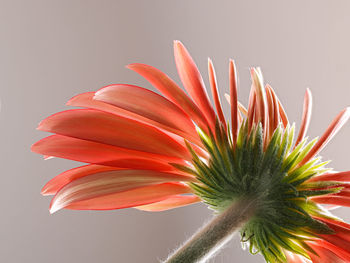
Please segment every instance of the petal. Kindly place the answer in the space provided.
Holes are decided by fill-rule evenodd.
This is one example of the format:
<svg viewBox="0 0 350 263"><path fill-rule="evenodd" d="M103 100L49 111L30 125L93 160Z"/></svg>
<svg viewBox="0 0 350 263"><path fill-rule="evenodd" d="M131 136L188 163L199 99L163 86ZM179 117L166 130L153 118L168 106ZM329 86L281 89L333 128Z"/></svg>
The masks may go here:
<svg viewBox="0 0 350 263"><path fill-rule="evenodd" d="M345 109L339 113L329 126L325 132L311 149L309 152L299 164L299 167L305 164L306 163L324 148L324 147L334 136L342 127L348 120L350 116L350 108Z"/></svg>
<svg viewBox="0 0 350 263"><path fill-rule="evenodd" d="M318 254L309 253L309 255L313 263L345 263L348 261L345 261L337 255L336 251L337 252L341 254L341 250L337 249L333 249L332 245L327 242L323 241L315 241L313 242L308 242L308 245Z"/></svg>
<svg viewBox="0 0 350 263"><path fill-rule="evenodd" d="M260 121L265 132L267 132L265 128L267 123L267 104L265 88L263 82L263 78L261 72L259 68L255 69L256 68L252 68L251 71L251 76L256 95L256 100L257 108L256 106L257 115L258 119L255 121Z"/></svg>
<svg viewBox="0 0 350 263"><path fill-rule="evenodd" d="M284 251L286 256L287 262L290 263L305 263L307 262L305 258L304 257L293 253L288 251Z"/></svg>
<svg viewBox="0 0 350 263"><path fill-rule="evenodd" d="M110 113L127 118L130 118L147 124L151 124L156 127L157 127L161 126L163 128L161 125L156 122L155 122L144 117L134 113L112 105L98 100L94 100L93 97L95 96L95 92L87 92L75 96L69 100L66 104L66 105L70 106L81 107L98 110Z"/></svg>
<svg viewBox="0 0 350 263"><path fill-rule="evenodd" d="M254 122L254 118L256 110L256 93L254 87L252 87L250 91L248 107L248 113L247 117L248 123L248 132L250 132L253 124Z"/></svg>
<svg viewBox="0 0 350 263"><path fill-rule="evenodd" d="M273 120L272 131L274 131L278 126L280 122L281 117L280 116L280 112L279 107L278 100L275 93L273 91L272 87L270 85L266 85L266 87L269 93L272 98L273 110Z"/></svg>
<svg viewBox="0 0 350 263"><path fill-rule="evenodd" d="M85 201L131 190L150 185L168 182L191 181L196 180L192 177L191 177L170 173L142 170L117 170L115 171L106 171L88 175L77 179L69 183L59 190L52 200L50 208L51 212L54 212L76 202Z"/></svg>
<svg viewBox="0 0 350 263"><path fill-rule="evenodd" d="M169 170L171 166L167 162L179 162L180 160L176 158L159 155L127 149L119 147L93 142L60 135L52 135L39 141L32 146L32 151L40 154L63 158L76 161L88 163L127 168L162 170Z"/></svg>
<svg viewBox="0 0 350 263"><path fill-rule="evenodd" d="M88 92L86 93L80 94L70 99L67 103L68 106L82 107L87 108L99 110L110 113L127 118L131 118L132 119L155 127L164 131L170 132L175 135L175 134L182 138L183 137L189 137L183 132L179 131L155 121L147 118L138 114L134 113L104 102L97 100L93 99L95 95L95 92ZM199 145L201 145L201 143L197 137L194 141Z"/></svg>
<svg viewBox="0 0 350 263"><path fill-rule="evenodd" d="M168 100L156 93L140 87L130 85L116 84L102 88L95 93L94 99L108 103L115 106L134 113L158 123L166 127L171 131L191 141L200 142L198 134L193 123L183 110Z"/></svg>
<svg viewBox="0 0 350 263"><path fill-rule="evenodd" d="M299 132L295 145L298 145L304 138L307 132L309 125L311 117L312 107L312 98L311 91L308 89L307 89L305 94L304 101L303 112L301 124Z"/></svg>
<svg viewBox="0 0 350 263"><path fill-rule="evenodd" d="M181 183L163 183L161 184L153 184L122 191L113 193L111 190L109 194L99 194L87 192L79 192L79 199L75 198L75 201L69 200L64 200L58 203L55 198L50 209L51 213L63 208L78 210L103 210L118 209L139 206L161 201L174 195L181 194L190 193L191 189L187 186Z"/></svg>
<svg viewBox="0 0 350 263"><path fill-rule="evenodd" d="M350 207L350 197L346 197L333 195L329 195L325 196L320 196L312 197L311 200L315 202L320 204L337 205L341 206Z"/></svg>
<svg viewBox="0 0 350 263"><path fill-rule="evenodd" d="M279 114L280 116L284 127L286 127L288 124L289 123L287 115L284 109L282 104L278 98L275 92L271 86L270 85L270 90L272 94L276 100L278 104Z"/></svg>
<svg viewBox="0 0 350 263"><path fill-rule="evenodd" d="M224 127L226 131L227 129L226 121L225 119L222 108L219 94L218 92L217 83L215 71L213 64L210 58L208 58L208 66L209 80L214 101L217 113L219 117L221 123Z"/></svg>
<svg viewBox="0 0 350 263"><path fill-rule="evenodd" d="M181 80L185 88L195 102L199 108L204 114L208 121L213 131L215 127L215 121L216 117L213 109L209 100L202 77L195 63L187 50L184 46L180 41L174 41L174 53L176 66Z"/></svg>
<svg viewBox="0 0 350 263"><path fill-rule="evenodd" d="M135 207L136 208L140 210L154 212L163 211L175 208L186 206L195 203L200 202L201 200L198 196L194 195L176 195L162 201L146 205Z"/></svg>
<svg viewBox="0 0 350 263"><path fill-rule="evenodd" d="M230 93L230 97L231 113L232 137L233 145L235 145L237 139L238 127L238 107L237 86L237 76L236 67L233 60L230 60L229 65L229 73Z"/></svg>
<svg viewBox="0 0 350 263"><path fill-rule="evenodd" d="M39 125L38 129L44 131L55 133L63 135L102 143L135 150L164 155L173 156L186 159L191 159L191 155L186 148L178 143L170 137L156 128L134 120L116 115L95 110L85 109L76 109L61 112L53 115L42 121Z"/></svg>
<svg viewBox="0 0 350 263"><path fill-rule="evenodd" d="M350 171L346 171L342 172L328 173L313 177L309 180L309 182L314 181L331 181L346 182L350 182Z"/></svg>
<svg viewBox="0 0 350 263"><path fill-rule="evenodd" d="M43 188L41 192L42 195L52 195L56 194L58 190L62 188L65 185L79 178L89 175L103 172L112 171L116 171L124 168L120 168L98 165L84 165L86 166L77 167L66 171L56 176L47 183Z"/></svg>
<svg viewBox="0 0 350 263"><path fill-rule="evenodd" d="M332 229L335 231L335 235L331 235L333 236L336 236L348 242L350 242L350 226L348 223L325 218L316 218L326 224Z"/></svg>
<svg viewBox="0 0 350 263"><path fill-rule="evenodd" d="M247 116L248 112L246 108L238 101L238 108L241 113L245 116ZM228 103L231 105L231 99L229 94L225 93L224 95Z"/></svg>
<svg viewBox="0 0 350 263"><path fill-rule="evenodd" d="M193 120L201 128L206 131L208 124L204 116L200 110L197 106L176 83L163 72L151 66L143 64L136 63L130 64L126 67L138 73L145 78L169 100L184 110Z"/></svg>
<svg viewBox="0 0 350 263"><path fill-rule="evenodd" d="M275 111L276 113L273 97L270 90L268 85L266 85L265 88L267 101L268 121L267 125L269 132L268 131L269 139L272 137L273 133L275 130L275 122L276 124L275 117Z"/></svg>
<svg viewBox="0 0 350 263"><path fill-rule="evenodd" d="M164 132L175 140L182 145L186 147L183 137L177 134L170 131L169 132L170 128L143 117L139 115L114 106L110 104L105 103L101 101L95 100L93 98L96 92L89 92L81 94L74 97L68 101L67 105L71 106L80 107L99 110L119 116L139 121L139 122L147 124L157 128ZM202 145L201 141L200 144L192 145L194 149L200 156L205 157L208 155L202 151L197 145ZM180 133L182 132L177 132Z"/></svg>

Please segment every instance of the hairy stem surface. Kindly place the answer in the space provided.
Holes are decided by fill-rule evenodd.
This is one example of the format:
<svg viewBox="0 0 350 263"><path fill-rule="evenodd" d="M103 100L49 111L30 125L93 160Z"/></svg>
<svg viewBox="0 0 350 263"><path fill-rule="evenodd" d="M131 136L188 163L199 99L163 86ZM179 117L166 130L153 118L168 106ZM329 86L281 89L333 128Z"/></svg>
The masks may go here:
<svg viewBox="0 0 350 263"><path fill-rule="evenodd" d="M204 262L212 256L224 245L230 240L235 232L254 215L255 208L253 200L240 200L232 205L225 211L218 215L211 221L195 234L182 246L171 255L169 257L164 263L185 263Z"/></svg>

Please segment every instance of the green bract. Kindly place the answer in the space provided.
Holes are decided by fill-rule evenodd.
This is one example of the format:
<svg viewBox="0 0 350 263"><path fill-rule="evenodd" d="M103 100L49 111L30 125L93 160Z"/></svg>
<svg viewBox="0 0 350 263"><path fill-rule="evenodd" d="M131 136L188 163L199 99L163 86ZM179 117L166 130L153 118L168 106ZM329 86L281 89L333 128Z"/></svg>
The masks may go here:
<svg viewBox="0 0 350 263"><path fill-rule="evenodd" d="M246 121L240 126L237 141L234 145L230 136L217 122L215 134L206 134L199 129L200 137L210 156L207 161L200 158L188 143L193 158L192 162L193 168L176 165L180 169L194 175L201 183L190 183L196 194L216 212L222 212L234 202L247 198L255 200L257 209L255 215L241 230L241 241L244 247L248 246L251 253L262 253L267 262L285 262L286 260L283 250L288 250L309 258L306 251L313 251L304 241L317 237L317 234L329 234L333 231L325 224L311 217L319 215L326 216L324 210L308 198L338 192L343 188L335 187L336 183L330 182L306 182L312 177L324 173L330 169L324 168L328 162L321 162L320 157L312 159L302 166L300 163L318 139L315 139L308 143L306 138L292 149L295 125L284 127L280 124L269 139L264 138L261 123L254 125L249 129Z"/></svg>

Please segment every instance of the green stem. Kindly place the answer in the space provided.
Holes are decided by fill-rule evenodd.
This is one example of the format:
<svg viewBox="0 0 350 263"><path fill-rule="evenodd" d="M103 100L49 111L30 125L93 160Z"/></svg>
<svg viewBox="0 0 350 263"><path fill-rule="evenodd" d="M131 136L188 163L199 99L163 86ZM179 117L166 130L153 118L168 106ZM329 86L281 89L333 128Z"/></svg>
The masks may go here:
<svg viewBox="0 0 350 263"><path fill-rule="evenodd" d="M188 241L165 260L164 263L187 263L204 262L211 257L224 245L231 239L234 233L254 215L255 208L254 201L250 200L242 200L231 205L228 209L217 216L200 230L191 237Z"/></svg>

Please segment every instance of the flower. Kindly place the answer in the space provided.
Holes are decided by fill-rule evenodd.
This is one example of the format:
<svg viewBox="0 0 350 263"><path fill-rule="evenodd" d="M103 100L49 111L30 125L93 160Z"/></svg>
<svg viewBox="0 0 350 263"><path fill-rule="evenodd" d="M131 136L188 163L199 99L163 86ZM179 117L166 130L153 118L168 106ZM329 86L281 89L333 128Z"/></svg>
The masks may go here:
<svg viewBox="0 0 350 263"><path fill-rule="evenodd" d="M231 106L230 124L226 121L221 105L213 64L208 60L209 80L215 105L215 111L211 104L201 76L187 49L178 41L174 42L175 61L180 78L189 96L172 80L160 70L144 64L133 64L126 66L147 79L162 95L137 86L121 84L109 85L96 92L88 92L72 98L67 105L84 108L64 111L55 114L40 122L38 129L55 134L38 141L32 146L32 150L47 157L59 157L89 164L62 173L47 183L42 190L42 195L54 195L50 207L51 214L62 208L82 210L87 209L101 210L133 207L148 211L161 211L202 201L219 214L232 204L246 197L253 197L257 208L253 217L241 228L242 244L249 247L250 253L261 253L267 262L350 262L350 225L331 214L330 209L336 206L350 206L350 172L335 172L327 167L328 162L322 162L319 153L350 117L349 107L339 113L322 136L309 142L306 136L311 116L312 99L310 90L306 91L301 125L294 144L294 126L290 124L280 101L272 87L264 84L260 68L251 68L252 86L247 110L237 99L237 80L235 64L231 59L229 65L230 93L227 97Z"/></svg>

